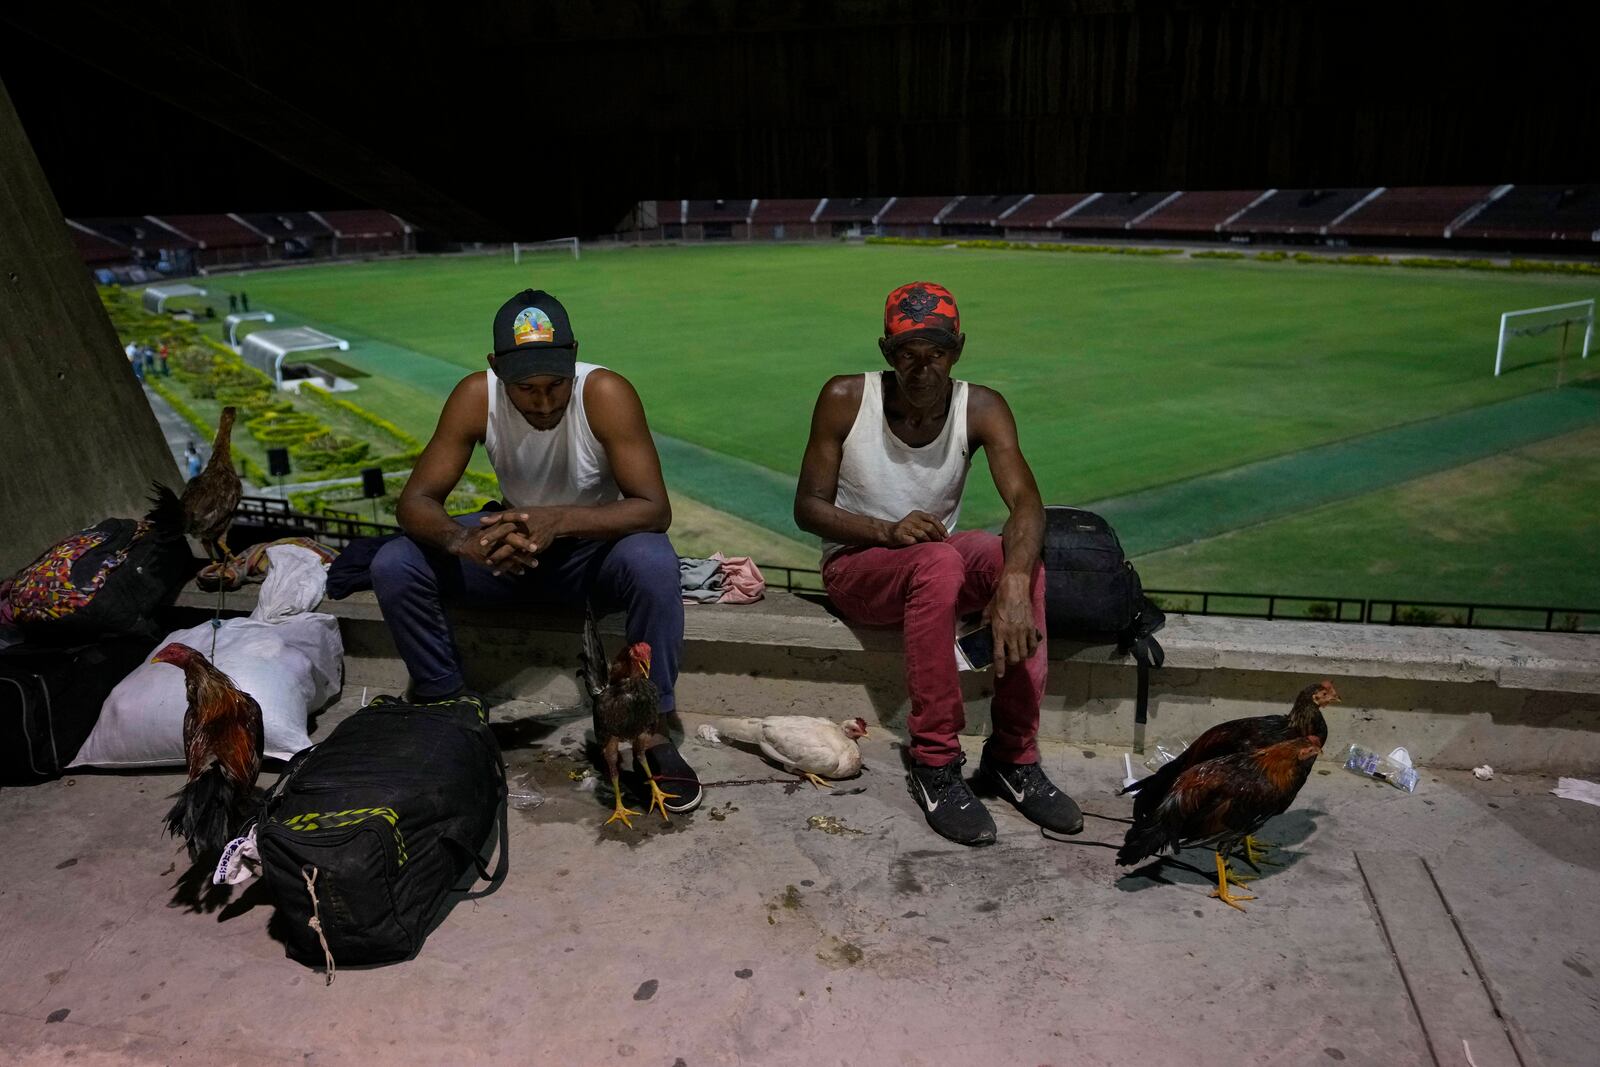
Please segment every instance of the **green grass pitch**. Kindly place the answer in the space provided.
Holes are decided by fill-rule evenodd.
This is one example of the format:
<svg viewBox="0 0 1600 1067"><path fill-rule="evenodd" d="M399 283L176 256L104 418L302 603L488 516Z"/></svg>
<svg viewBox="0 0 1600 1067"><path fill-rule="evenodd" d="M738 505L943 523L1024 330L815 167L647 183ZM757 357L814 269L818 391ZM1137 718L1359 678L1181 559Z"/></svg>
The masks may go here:
<svg viewBox="0 0 1600 1067"><path fill-rule="evenodd" d="M1503 449L1471 412L1551 388L1555 368L1536 360L1497 379L1490 375L1499 312L1596 296L1594 279L1477 272L910 247L811 244L585 249L582 260L547 252L514 265L509 255L445 257L263 271L208 279L212 295L245 289L252 305L347 336L354 345L338 358L368 373L352 399L426 438L445 396L462 374L483 367L494 309L521 287L547 288L567 304L584 358L624 372L638 387L663 447L672 489L790 535L788 501L817 391L828 375L879 368L882 296L899 283L926 278L950 286L960 303L969 345L956 374L1001 389L1015 410L1026 452L1048 501L1086 504L1187 484L1163 516L1163 545L1148 557L1147 585L1473 600L1600 604L1592 484L1548 476L1519 480L1517 464L1493 474L1521 508L1493 538L1458 537L1452 564L1413 575L1407 562L1429 523L1469 529L1470 493L1422 507L1384 506L1380 493L1403 493L1442 473L1407 467L1387 475L1381 437L1362 474L1330 487L1321 475L1282 489L1271 514L1252 516L1248 531L1219 532L1197 521L1197 544L1183 545L1186 509L1205 512L1205 477L1226 480L1240 467L1403 427L1444 415L1470 413L1447 426L1468 445L1448 462L1458 466L1528 446L1528 426ZM996 525L1004 513L980 461L970 484L962 525ZM1592 439L1553 452L1595 466ZM1551 438L1583 428L1592 405L1550 430ZM1318 547L1322 535L1342 538L1339 554ZM1571 387L1600 399L1591 377Z"/></svg>

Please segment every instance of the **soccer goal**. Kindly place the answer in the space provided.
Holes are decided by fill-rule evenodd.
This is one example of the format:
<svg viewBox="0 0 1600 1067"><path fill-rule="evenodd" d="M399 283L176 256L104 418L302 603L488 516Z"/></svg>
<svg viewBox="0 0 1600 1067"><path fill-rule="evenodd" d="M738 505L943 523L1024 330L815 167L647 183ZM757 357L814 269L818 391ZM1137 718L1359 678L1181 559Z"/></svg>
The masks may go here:
<svg viewBox="0 0 1600 1067"><path fill-rule="evenodd" d="M512 244L514 263L519 265L526 256L545 255L551 253L562 254L569 252L575 260L580 259L580 242L578 237L566 237L533 242L517 242Z"/></svg>
<svg viewBox="0 0 1600 1067"><path fill-rule="evenodd" d="M1558 366L1564 365L1574 327L1582 327L1581 359L1587 359L1593 338L1596 300L1592 299L1529 309L1509 311L1501 315L1494 372L1495 376L1500 376L1507 363L1508 341L1515 338L1532 337L1560 330L1559 346L1546 346L1548 350L1534 362L1558 361Z"/></svg>

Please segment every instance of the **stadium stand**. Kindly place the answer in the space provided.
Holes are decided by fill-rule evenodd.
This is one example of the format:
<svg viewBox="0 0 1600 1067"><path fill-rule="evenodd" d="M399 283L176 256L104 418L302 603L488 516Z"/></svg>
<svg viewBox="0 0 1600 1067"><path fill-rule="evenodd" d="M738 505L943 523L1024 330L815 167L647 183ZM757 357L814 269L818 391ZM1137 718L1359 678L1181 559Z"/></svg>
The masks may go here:
<svg viewBox="0 0 1600 1067"><path fill-rule="evenodd" d="M748 236L754 239L800 239L829 236L830 227L812 221L821 202L818 198L799 199L761 199L756 202L751 214Z"/></svg>
<svg viewBox="0 0 1600 1067"><path fill-rule="evenodd" d="M197 243L195 258L198 266L205 266L262 261L271 257L270 242L264 235L227 215L208 214L204 215L162 215L158 220Z"/></svg>
<svg viewBox="0 0 1600 1067"><path fill-rule="evenodd" d="M885 208L877 215L876 223L884 235L912 237L941 236L939 225L945 212L961 198L950 196L940 197L910 197L892 198Z"/></svg>
<svg viewBox="0 0 1600 1067"><path fill-rule="evenodd" d="M1369 187L1356 189L1279 189L1259 203L1249 208L1233 221L1223 226L1223 232L1271 235L1322 234L1328 226L1377 190Z"/></svg>
<svg viewBox="0 0 1600 1067"><path fill-rule="evenodd" d="M310 213L330 229L334 235L332 255L341 255L397 252L406 251L406 236L411 230L405 223L387 212L376 210L343 210Z"/></svg>
<svg viewBox="0 0 1600 1067"><path fill-rule="evenodd" d="M1161 206L1131 227L1144 233L1206 234L1218 232L1225 223L1243 211L1265 194L1266 190L1232 190L1228 191L1187 191Z"/></svg>
<svg viewBox="0 0 1600 1067"><path fill-rule="evenodd" d="M1413 187L1389 188L1328 228L1329 234L1424 239L1441 239L1450 224L1493 192L1490 186L1464 187Z"/></svg>
<svg viewBox="0 0 1600 1067"><path fill-rule="evenodd" d="M135 257L131 247L112 240L90 229L83 224L67 220L69 233L82 259L91 268L132 262Z"/></svg>
<svg viewBox="0 0 1600 1067"><path fill-rule="evenodd" d="M1514 186L1488 204L1479 212L1454 230L1452 236L1457 238L1544 241L1595 241L1600 233L1600 185L1577 186Z"/></svg>
<svg viewBox="0 0 1600 1067"><path fill-rule="evenodd" d="M1123 230L1158 206L1162 205L1175 195L1173 191L1106 193L1086 203L1078 210L1054 223L1055 228L1072 231Z"/></svg>
<svg viewBox="0 0 1600 1067"><path fill-rule="evenodd" d="M1050 227L1051 223L1065 213L1077 208L1096 194L1078 193L1054 195L1034 195L1019 206L1002 221L1008 238L1031 239L1039 237L1038 231Z"/></svg>
<svg viewBox="0 0 1600 1067"><path fill-rule="evenodd" d="M273 246L283 258L300 258L330 255L333 237L332 231L311 212L255 212L239 214L238 218L252 228L272 238Z"/></svg>
<svg viewBox="0 0 1600 1067"><path fill-rule="evenodd" d="M943 215L942 224L946 235L965 234L984 234L992 232L1000 223L1001 216L1029 198L1023 195L1004 195L1000 196L972 196L962 197Z"/></svg>
<svg viewBox="0 0 1600 1067"><path fill-rule="evenodd" d="M735 227L745 229L750 215L751 199L733 199L729 200L688 200L682 210L685 239L726 239L741 235L735 233Z"/></svg>

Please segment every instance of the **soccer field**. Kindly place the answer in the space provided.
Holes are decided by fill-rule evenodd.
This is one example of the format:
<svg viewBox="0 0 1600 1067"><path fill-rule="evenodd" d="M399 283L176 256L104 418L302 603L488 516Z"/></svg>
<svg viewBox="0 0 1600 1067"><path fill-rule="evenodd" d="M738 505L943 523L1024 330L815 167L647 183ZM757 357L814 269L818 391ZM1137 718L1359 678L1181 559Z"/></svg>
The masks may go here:
<svg viewBox="0 0 1600 1067"><path fill-rule="evenodd" d="M464 373L484 367L494 309L520 287L546 288L567 304L584 358L622 371L637 385L662 444L671 490L803 542L788 520L793 485L816 392L829 375L877 368L883 294L909 279L939 280L957 294L969 343L956 375L1001 389L1017 414L1024 447L1048 501L1102 506L1143 562L1147 584L1278 592L1598 605L1593 426L1600 426L1599 357L1562 368L1570 387L1555 391L1557 338L1527 338L1511 373L1490 375L1500 312L1596 296L1596 280L1543 275L1156 257L831 244L586 249L580 262L563 255L438 257L221 275L206 280L213 295L247 289L252 305L351 339L340 360L369 373L351 399L426 438L447 392ZM994 526L1005 515L980 461L970 484L963 525ZM1473 537L1475 470L1501 488L1493 536ZM1420 559L1428 529L1449 525L1460 553L1438 568ZM1385 506L1383 494L1427 493L1428 507ZM793 563L815 558L797 544Z"/></svg>

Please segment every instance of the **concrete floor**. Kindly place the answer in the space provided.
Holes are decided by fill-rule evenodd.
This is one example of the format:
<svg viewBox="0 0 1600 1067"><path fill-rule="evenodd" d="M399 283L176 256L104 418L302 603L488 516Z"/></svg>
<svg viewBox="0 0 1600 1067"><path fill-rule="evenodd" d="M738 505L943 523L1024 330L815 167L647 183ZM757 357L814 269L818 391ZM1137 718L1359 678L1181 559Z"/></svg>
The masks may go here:
<svg viewBox="0 0 1600 1067"><path fill-rule="evenodd" d="M1548 778L1425 774L1414 796L1324 766L1313 774L1293 809L1266 829L1287 865L1267 869L1245 914L1209 899L1204 878L1168 867L1162 880L1120 873L1108 848L1122 827L1092 816L1077 842L1051 842L997 801L998 845L972 852L933 836L905 790L895 739L875 735L864 746L869 769L843 796L767 781L710 787L704 807L664 829L657 818L602 830L605 807L571 780L586 723L529 717L504 726L514 789L537 785L547 802L511 815L511 878L496 895L457 906L414 962L371 970L340 970L334 983L288 959L266 930L272 907L257 890L208 913L175 902L181 852L158 828L176 775L90 774L0 793L0 1058L7 1064L413 1064L706 1065L1129 1064L1587 1064L1600 1044L1600 809L1550 796ZM1120 751L1048 745L1045 767L1093 813L1122 816ZM689 739L684 749L706 781L773 777L757 756ZM510 703L495 710L502 723L537 709ZM838 819L833 832L808 825L818 815ZM324 715L319 735L355 701ZM1209 869L1209 852L1183 858Z"/></svg>

